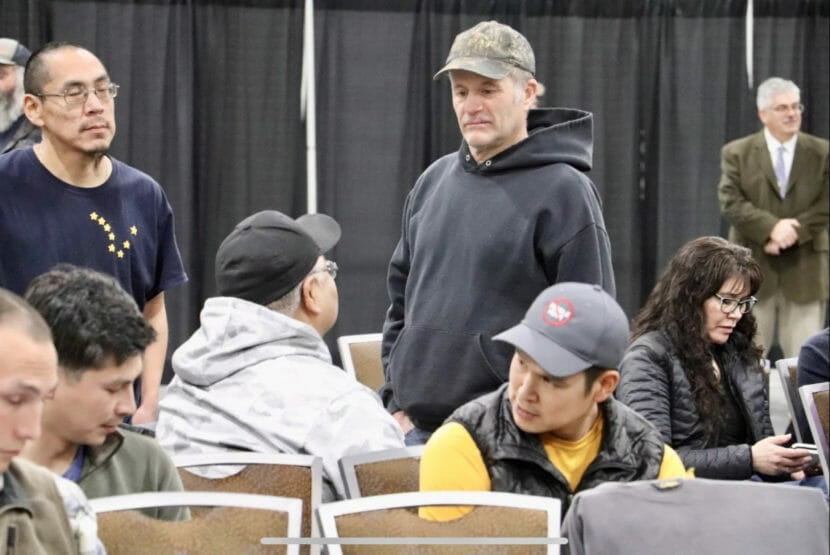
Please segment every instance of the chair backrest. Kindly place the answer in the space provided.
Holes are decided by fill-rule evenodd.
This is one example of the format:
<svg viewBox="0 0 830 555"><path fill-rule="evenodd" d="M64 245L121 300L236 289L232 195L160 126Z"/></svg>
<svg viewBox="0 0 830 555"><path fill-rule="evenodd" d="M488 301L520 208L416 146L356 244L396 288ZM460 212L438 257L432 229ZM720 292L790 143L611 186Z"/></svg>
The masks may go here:
<svg viewBox="0 0 830 555"><path fill-rule="evenodd" d="M381 353L382 333L365 334L339 336L337 340L338 350L344 370L371 389L377 391L385 382L381 360Z"/></svg>
<svg viewBox="0 0 830 555"><path fill-rule="evenodd" d="M789 553L828 553L828 506L819 488L746 481L696 478L675 480L624 482L608 482L579 493L575 496L562 525L562 534L567 537L569 555L604 553L634 554L669 553L692 553L723 554L744 553L758 555ZM777 515L783 519L777 522L787 528L772 523L769 515Z"/></svg>
<svg viewBox="0 0 830 555"><path fill-rule="evenodd" d="M317 513L324 538L381 538L439 538L477 538L485 541L489 537L559 538L561 505L559 499L501 492L463 491L432 491L428 492L412 492L373 496L321 504ZM474 509L459 519L443 522L434 522L420 518L417 513L418 506L471 505ZM345 545L331 544L328 551L332 555L347 553L400 553L402 546L412 551L412 546L368 545ZM472 546L468 544L451 546L417 545L417 553L453 552L478 553L486 549L486 543ZM497 553L519 553L534 552L559 553L559 543L552 542L545 545L494 546Z"/></svg>
<svg viewBox="0 0 830 555"><path fill-rule="evenodd" d="M347 498L351 499L373 495L418 491L419 487L419 471L420 459L424 449L424 445L419 445L400 448L396 448L344 456L338 462L346 493Z"/></svg>
<svg viewBox="0 0 830 555"><path fill-rule="evenodd" d="M807 416L807 420L813 436L813 440L817 447L822 469L826 481L830 475L830 452L828 448L830 432L830 393L828 389L828 381L800 386L799 391Z"/></svg>
<svg viewBox="0 0 830 555"><path fill-rule="evenodd" d="M97 515L99 537L110 555L156 553L270 553L277 551L293 555L299 552L297 544L276 548L272 545L261 545L262 537L299 538L302 514L302 500L294 498L220 492L172 492L166 491L122 495L92 499L90 502ZM213 507L210 511L186 521L166 521L151 518L139 512L139 509L170 506Z"/></svg>
<svg viewBox="0 0 830 555"><path fill-rule="evenodd" d="M172 459L179 472L185 491L212 491L250 493L298 498L303 501L303 515L301 531L303 537L318 537L317 524L314 518L314 510L322 501L322 462L319 457L298 454L237 452L174 455ZM188 471L187 468L218 465L247 465L239 472L223 478L206 478Z"/></svg>
<svg viewBox="0 0 830 555"><path fill-rule="evenodd" d="M776 360L775 366L780 377L781 384L788 407L795 436L797 442L804 442L805 435L804 430L801 430L801 425L804 421L804 411L800 397L798 393L797 376L797 357Z"/></svg>

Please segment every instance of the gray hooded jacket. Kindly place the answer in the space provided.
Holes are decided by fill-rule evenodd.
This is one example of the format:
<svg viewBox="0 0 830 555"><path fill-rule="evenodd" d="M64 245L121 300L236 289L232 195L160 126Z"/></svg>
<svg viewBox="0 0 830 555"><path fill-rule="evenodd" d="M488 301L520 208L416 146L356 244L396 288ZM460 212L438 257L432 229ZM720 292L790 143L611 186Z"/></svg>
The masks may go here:
<svg viewBox="0 0 830 555"><path fill-rule="evenodd" d="M328 349L319 334L309 325L251 302L235 298L217 297L207 300L200 315L201 326L172 356L175 375L160 403L157 438L165 449L174 454L242 450L309 454L321 457L325 475L340 497L345 493L336 462L345 455L404 446L402 432L395 421L383 408L376 394L332 364ZM194 472L210 478L223 477L233 472L223 466L193 468Z"/></svg>

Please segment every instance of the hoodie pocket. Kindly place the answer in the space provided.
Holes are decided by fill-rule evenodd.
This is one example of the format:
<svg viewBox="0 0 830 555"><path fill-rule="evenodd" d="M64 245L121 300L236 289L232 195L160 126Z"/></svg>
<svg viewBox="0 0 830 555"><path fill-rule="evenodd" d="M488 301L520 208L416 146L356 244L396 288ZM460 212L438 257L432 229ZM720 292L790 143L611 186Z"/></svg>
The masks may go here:
<svg viewBox="0 0 830 555"><path fill-rule="evenodd" d="M407 326L403 330L390 354L389 369L397 402L411 417L423 423L438 425L456 408L467 401L494 390L507 379L512 348L506 344L495 343L487 335L476 333L458 333L418 326Z"/></svg>

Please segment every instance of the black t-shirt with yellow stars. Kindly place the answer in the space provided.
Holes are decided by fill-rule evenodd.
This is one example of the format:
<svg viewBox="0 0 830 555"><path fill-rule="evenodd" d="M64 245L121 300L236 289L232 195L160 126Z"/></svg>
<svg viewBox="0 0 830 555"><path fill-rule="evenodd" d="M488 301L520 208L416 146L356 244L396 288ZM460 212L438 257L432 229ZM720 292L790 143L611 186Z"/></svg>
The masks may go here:
<svg viewBox="0 0 830 555"><path fill-rule="evenodd" d="M95 188L79 188L58 180L40 162L29 147L0 156L0 285L22 295L31 279L60 263L70 263L95 269L115 276L123 287L132 294L140 308L159 293L187 280L175 238L172 212L163 190L150 176L112 158L112 174L106 182Z"/></svg>

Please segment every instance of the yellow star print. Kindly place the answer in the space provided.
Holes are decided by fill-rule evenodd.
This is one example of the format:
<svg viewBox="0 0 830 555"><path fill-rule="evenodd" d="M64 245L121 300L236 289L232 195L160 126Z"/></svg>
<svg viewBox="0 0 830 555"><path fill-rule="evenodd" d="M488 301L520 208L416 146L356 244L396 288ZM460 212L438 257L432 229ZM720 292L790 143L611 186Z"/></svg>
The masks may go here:
<svg viewBox="0 0 830 555"><path fill-rule="evenodd" d="M93 220L97 220L99 216L98 215L96 212L92 212L90 215L90 219Z"/></svg>
<svg viewBox="0 0 830 555"><path fill-rule="evenodd" d="M108 247L109 252L115 252L116 249L115 248L114 244L110 244Z"/></svg>
<svg viewBox="0 0 830 555"><path fill-rule="evenodd" d="M118 258L123 258L124 256L124 254L122 250L119 250L117 253Z"/></svg>
<svg viewBox="0 0 830 555"><path fill-rule="evenodd" d="M107 232L111 231L111 227L110 224L107 224L103 226L105 231Z"/></svg>
<svg viewBox="0 0 830 555"><path fill-rule="evenodd" d="M136 226L134 225L130 227L130 232L133 236L137 236L138 232L138 230Z"/></svg>
<svg viewBox="0 0 830 555"><path fill-rule="evenodd" d="M113 233L109 233L108 237L110 241L114 241L115 239L115 234Z"/></svg>
<svg viewBox="0 0 830 555"><path fill-rule="evenodd" d="M124 249L130 249L130 242L127 240L125 240L122 244L122 245Z"/></svg>
<svg viewBox="0 0 830 555"><path fill-rule="evenodd" d="M103 226L106 222L105 218L101 217L99 217L98 221L99 225Z"/></svg>

